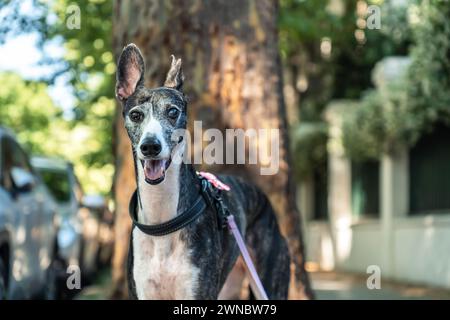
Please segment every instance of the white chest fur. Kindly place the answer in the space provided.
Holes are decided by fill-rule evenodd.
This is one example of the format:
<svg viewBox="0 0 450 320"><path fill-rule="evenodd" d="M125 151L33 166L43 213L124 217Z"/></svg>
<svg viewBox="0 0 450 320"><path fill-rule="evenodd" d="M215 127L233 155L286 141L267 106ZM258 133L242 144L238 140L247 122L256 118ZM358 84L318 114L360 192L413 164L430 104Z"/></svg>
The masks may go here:
<svg viewBox="0 0 450 320"><path fill-rule="evenodd" d="M152 237L145 234L136 228L133 232L133 247L134 255L133 276L135 281L137 297L140 299L194 299L197 288L199 271L192 263L190 257L190 253L185 244L179 237L180 230L173 234L161 237Z"/></svg>
<svg viewBox="0 0 450 320"><path fill-rule="evenodd" d="M165 236L157 237L147 235L135 228L133 232L133 277L135 281L137 297L141 299L194 299L198 284L199 269L193 265L190 257L191 253L185 242L180 239L180 231ZM181 152L175 151L175 159L179 161L174 161L167 171L165 180L157 185L149 185L144 181L142 167L138 165L138 183L142 208L138 213L138 219L145 224L154 224L166 221L176 216L179 197L179 179L180 161ZM178 149L182 150L183 146Z"/></svg>

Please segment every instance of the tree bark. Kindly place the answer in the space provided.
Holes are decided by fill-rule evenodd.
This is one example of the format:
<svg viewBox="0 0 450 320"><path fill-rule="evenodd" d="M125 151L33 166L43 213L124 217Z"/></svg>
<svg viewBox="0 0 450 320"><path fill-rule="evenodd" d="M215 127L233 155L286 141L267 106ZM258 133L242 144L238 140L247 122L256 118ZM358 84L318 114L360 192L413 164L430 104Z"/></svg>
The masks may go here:
<svg viewBox="0 0 450 320"><path fill-rule="evenodd" d="M290 298L296 299L313 297L305 270L300 218L295 201L295 187L291 172L286 115L282 89L282 80L276 27L278 4L272 0L239 0L189 1L177 0L167 1L116 1L114 11L114 49L117 57L126 43L134 42L140 47L146 61L146 86L161 86L169 66L171 53L182 59L185 78L184 92L189 96L189 128L192 129L193 121L202 121L203 129L211 128L274 129L280 129L279 172L275 175L260 175L261 165L216 165L208 170L232 173L245 177L260 186L269 197L276 211L282 233L287 237L293 262ZM131 151L124 147L129 141L121 126L116 125L118 165L116 179L117 222L116 227L117 236L113 275L116 282L121 280L124 247L129 244L122 239L128 225L123 217L128 218L127 207L131 186L128 182L133 180L133 168L131 164ZM270 149L271 141L269 136L264 138L258 137L258 148Z"/></svg>

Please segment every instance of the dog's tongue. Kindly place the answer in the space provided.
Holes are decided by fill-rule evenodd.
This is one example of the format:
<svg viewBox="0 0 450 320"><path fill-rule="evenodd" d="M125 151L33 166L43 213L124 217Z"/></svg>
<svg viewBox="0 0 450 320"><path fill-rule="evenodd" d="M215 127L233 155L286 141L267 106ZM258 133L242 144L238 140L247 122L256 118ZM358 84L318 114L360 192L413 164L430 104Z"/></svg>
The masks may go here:
<svg viewBox="0 0 450 320"><path fill-rule="evenodd" d="M144 173L146 178L150 180L156 180L164 176L166 167L166 160L145 160L144 163Z"/></svg>

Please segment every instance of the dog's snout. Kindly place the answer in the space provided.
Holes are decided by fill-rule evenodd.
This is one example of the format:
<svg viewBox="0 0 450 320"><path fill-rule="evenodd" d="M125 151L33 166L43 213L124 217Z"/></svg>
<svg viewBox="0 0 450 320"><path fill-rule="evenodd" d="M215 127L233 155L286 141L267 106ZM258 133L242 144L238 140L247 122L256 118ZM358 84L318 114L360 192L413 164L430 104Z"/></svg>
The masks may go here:
<svg viewBox="0 0 450 320"><path fill-rule="evenodd" d="M141 153L145 156L156 156L161 152L162 148L161 142L155 137L150 137L143 140L140 146Z"/></svg>

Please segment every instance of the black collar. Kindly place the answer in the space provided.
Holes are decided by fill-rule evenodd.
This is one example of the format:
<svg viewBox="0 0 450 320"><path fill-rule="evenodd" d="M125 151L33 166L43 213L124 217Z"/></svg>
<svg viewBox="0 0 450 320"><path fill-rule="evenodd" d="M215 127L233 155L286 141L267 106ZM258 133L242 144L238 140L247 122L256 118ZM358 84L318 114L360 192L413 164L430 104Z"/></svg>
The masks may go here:
<svg viewBox="0 0 450 320"><path fill-rule="evenodd" d="M142 224L137 221L137 211L138 195L137 191L134 192L130 201L129 212L134 226L135 226L141 231L148 235L155 236L163 236L179 230L185 227L194 221L203 213L207 206L205 198L207 195L208 182L204 179L200 179L201 183L200 193L190 208L174 218L161 224L149 225Z"/></svg>

